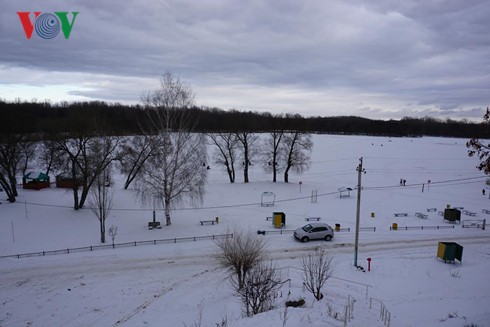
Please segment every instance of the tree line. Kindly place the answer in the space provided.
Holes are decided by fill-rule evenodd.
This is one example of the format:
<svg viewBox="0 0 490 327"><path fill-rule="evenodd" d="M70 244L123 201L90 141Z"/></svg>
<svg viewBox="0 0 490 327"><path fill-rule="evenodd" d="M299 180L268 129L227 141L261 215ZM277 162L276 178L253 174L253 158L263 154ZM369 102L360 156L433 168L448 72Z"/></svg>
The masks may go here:
<svg viewBox="0 0 490 327"><path fill-rule="evenodd" d="M224 110L217 108L199 107L194 105L187 108L186 115L195 123L194 130L198 132L236 132L242 130L254 132L267 132L275 129L278 125L290 130L298 130L311 133L323 133L357 135L402 136L435 136L469 138L480 138L485 135L484 126L464 120L458 121L450 119L443 120L429 117L419 118L406 117L399 120L376 120L352 116L322 117L306 117L296 114L272 114L268 112L262 113L250 111ZM102 120L111 132L117 135L132 135L140 133L142 127L149 127L152 119L145 113L145 104L127 105L97 101L87 102L64 102L56 103L32 101L10 101L0 100L0 115L8 131L18 133L70 132L77 129L84 128L95 132L97 128L89 122L95 119Z"/></svg>

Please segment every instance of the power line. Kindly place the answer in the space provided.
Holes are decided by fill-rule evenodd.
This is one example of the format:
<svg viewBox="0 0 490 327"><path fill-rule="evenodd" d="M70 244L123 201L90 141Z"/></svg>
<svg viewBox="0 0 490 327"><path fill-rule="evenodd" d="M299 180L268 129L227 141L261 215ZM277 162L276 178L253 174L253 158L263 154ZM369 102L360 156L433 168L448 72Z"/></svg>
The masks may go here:
<svg viewBox="0 0 490 327"><path fill-rule="evenodd" d="M175 211L200 210L221 209L232 208L256 206L260 205L260 202L253 202L249 203L243 203L226 205L199 207L193 208L189 207L183 208L175 208L171 210ZM440 181L431 182L430 187L439 186L447 186L462 185L475 182L481 179L487 178L487 176L483 176L479 177L474 177ZM420 187L426 183L415 183L413 184L408 184L405 186L394 185L363 187L363 190L374 190L397 189L403 189ZM112 208L111 211L154 211L152 210L160 211L165 210L162 208ZM68 206L50 204L29 202L23 202L28 205L47 207L71 209L74 207ZM277 203L281 203L302 200L311 198L311 196L302 196L300 197L295 197L277 200L274 201ZM316 196L322 197L339 194L337 190L331 192L321 193ZM79 210L89 209L91 208L84 207Z"/></svg>
<svg viewBox="0 0 490 327"><path fill-rule="evenodd" d="M390 186L382 186L364 187L364 189L369 190L391 189L399 189L408 188L419 187L429 183L416 183L412 184L408 184L405 186L394 185ZM487 176L481 176L479 177L473 177L456 179L450 180L430 182L430 186L447 184L449 183L460 182L464 181L465 182L472 180L475 180L487 178ZM457 185L468 184L466 183L457 183L453 184L450 185Z"/></svg>

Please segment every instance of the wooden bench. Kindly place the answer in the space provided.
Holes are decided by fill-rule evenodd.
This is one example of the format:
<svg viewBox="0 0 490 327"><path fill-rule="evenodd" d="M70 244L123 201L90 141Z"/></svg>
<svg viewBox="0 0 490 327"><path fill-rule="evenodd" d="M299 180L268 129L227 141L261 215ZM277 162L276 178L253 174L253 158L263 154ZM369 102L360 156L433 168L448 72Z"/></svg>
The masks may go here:
<svg viewBox="0 0 490 327"><path fill-rule="evenodd" d="M416 211L415 216L420 218L422 219L426 219L429 217L427 216L429 215L425 214L419 212L417 212Z"/></svg>
<svg viewBox="0 0 490 327"><path fill-rule="evenodd" d="M210 224L215 225L213 224L217 221L213 220L204 220L200 221L201 226L202 225L206 224Z"/></svg>
<svg viewBox="0 0 490 327"><path fill-rule="evenodd" d="M489 214L490 214L490 210L486 209L482 209L482 213Z"/></svg>
<svg viewBox="0 0 490 327"><path fill-rule="evenodd" d="M161 223L159 222L149 222L148 224L148 228L149 230L158 229L162 229Z"/></svg>
<svg viewBox="0 0 490 327"><path fill-rule="evenodd" d="M273 219L273 218L271 215L270 217L266 217L266 221L269 221Z"/></svg>
<svg viewBox="0 0 490 327"><path fill-rule="evenodd" d="M474 212L467 210L463 210L463 212L462 210L463 214L470 216L476 216L476 212Z"/></svg>
<svg viewBox="0 0 490 327"><path fill-rule="evenodd" d="M437 210L437 208L429 208L428 207L427 212L436 212Z"/></svg>
<svg viewBox="0 0 490 327"><path fill-rule="evenodd" d="M464 207L454 207L454 209L460 210L460 211L464 209Z"/></svg>
<svg viewBox="0 0 490 327"><path fill-rule="evenodd" d="M318 221L322 218L320 217L306 217L305 220L308 221Z"/></svg>
<svg viewBox="0 0 490 327"><path fill-rule="evenodd" d="M408 215L408 213L395 213L394 216L397 217L401 217L402 216L407 217Z"/></svg>

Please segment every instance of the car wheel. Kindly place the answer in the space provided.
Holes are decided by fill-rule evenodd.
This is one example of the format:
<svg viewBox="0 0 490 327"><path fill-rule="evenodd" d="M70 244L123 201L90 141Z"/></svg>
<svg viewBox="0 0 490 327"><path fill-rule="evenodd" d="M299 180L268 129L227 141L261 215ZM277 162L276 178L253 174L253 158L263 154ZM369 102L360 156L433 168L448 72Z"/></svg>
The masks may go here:
<svg viewBox="0 0 490 327"><path fill-rule="evenodd" d="M331 241L332 240L332 236L330 235L326 235L325 237L325 241Z"/></svg>
<svg viewBox="0 0 490 327"><path fill-rule="evenodd" d="M308 237L304 237L300 240L304 243L305 243L309 241L309 238Z"/></svg>

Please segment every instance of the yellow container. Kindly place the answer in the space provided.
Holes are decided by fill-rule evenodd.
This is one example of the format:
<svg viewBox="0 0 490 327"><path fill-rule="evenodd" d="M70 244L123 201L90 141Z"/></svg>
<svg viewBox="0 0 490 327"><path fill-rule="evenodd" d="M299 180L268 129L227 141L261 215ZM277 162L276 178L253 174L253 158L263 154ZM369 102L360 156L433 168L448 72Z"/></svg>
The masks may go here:
<svg viewBox="0 0 490 327"><path fill-rule="evenodd" d="M340 231L341 225L339 224L335 224L335 231L338 231L336 232Z"/></svg>
<svg viewBox="0 0 490 327"><path fill-rule="evenodd" d="M371 218L375 218L375 213L373 212L371 212Z"/></svg>
<svg viewBox="0 0 490 327"><path fill-rule="evenodd" d="M285 227L286 222L285 215L283 212L273 212L273 226L276 228L281 228Z"/></svg>
<svg viewBox="0 0 490 327"><path fill-rule="evenodd" d="M393 223L392 225L392 229L395 230L397 230L398 225L396 224L398 223Z"/></svg>

